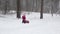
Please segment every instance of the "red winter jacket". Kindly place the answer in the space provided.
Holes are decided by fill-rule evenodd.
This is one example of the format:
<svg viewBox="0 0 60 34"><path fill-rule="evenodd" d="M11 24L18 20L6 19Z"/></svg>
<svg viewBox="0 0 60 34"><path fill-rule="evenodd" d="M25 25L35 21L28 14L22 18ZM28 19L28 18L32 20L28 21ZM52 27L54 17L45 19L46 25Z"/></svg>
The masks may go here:
<svg viewBox="0 0 60 34"><path fill-rule="evenodd" d="M26 16L24 14L22 17L22 20L26 20Z"/></svg>

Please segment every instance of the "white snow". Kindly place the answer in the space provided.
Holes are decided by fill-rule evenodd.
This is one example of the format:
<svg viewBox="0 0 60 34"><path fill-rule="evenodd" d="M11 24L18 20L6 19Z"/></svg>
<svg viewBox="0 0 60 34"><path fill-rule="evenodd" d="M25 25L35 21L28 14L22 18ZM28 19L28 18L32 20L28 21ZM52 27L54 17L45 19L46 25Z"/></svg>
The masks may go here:
<svg viewBox="0 0 60 34"><path fill-rule="evenodd" d="M51 14L44 14L43 18L44 17L43 19L40 19L40 14L38 13L32 12L28 15L27 13L26 16L28 21L29 19L30 23L28 24L24 24L22 23L22 19L18 19L16 18L16 14L12 15L0 15L0 34L60 34L60 16L58 15L57 17L54 13L54 16L51 16Z"/></svg>

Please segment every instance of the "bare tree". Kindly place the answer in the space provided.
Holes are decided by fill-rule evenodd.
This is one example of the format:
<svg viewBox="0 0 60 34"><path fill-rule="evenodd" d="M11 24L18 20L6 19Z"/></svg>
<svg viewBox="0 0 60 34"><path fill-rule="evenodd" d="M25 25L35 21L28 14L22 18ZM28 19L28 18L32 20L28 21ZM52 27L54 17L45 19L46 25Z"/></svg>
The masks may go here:
<svg viewBox="0 0 60 34"><path fill-rule="evenodd" d="M21 11L20 0L17 0L17 18L21 18Z"/></svg>
<svg viewBox="0 0 60 34"><path fill-rule="evenodd" d="M7 2L9 1L5 1L5 6L4 11L5 9L4 14L8 13L7 12Z"/></svg>
<svg viewBox="0 0 60 34"><path fill-rule="evenodd" d="M54 6L53 2L54 4L53 0L51 0L51 13L53 17L53 4Z"/></svg>
<svg viewBox="0 0 60 34"><path fill-rule="evenodd" d="M5 2L4 10L4 14L8 14L6 13L10 11L6 11L10 9L7 8L11 7L9 5L9 1L7 0Z"/></svg>
<svg viewBox="0 0 60 34"><path fill-rule="evenodd" d="M34 4L34 0L31 1L33 1L32 4L32 10L33 12Z"/></svg>
<svg viewBox="0 0 60 34"><path fill-rule="evenodd" d="M1 0L0 1L0 7L1 5ZM0 9L1 11L1 6Z"/></svg>
<svg viewBox="0 0 60 34"><path fill-rule="evenodd" d="M59 0L51 0L51 13L53 17L53 13L56 13L58 10L59 4Z"/></svg>
<svg viewBox="0 0 60 34"><path fill-rule="evenodd" d="M0 1L0 6L1 4L1 0Z"/></svg>
<svg viewBox="0 0 60 34"><path fill-rule="evenodd" d="M28 0L26 0L26 11L28 11Z"/></svg>
<svg viewBox="0 0 60 34"><path fill-rule="evenodd" d="M40 19L43 19L43 1L45 0L41 0L41 8L40 15Z"/></svg>

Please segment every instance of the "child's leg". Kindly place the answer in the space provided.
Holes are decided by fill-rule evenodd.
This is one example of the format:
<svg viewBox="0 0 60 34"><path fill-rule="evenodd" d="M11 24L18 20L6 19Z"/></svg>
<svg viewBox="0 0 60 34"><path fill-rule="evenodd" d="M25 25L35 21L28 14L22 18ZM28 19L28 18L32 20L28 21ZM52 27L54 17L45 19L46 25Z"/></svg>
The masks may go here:
<svg viewBox="0 0 60 34"><path fill-rule="evenodd" d="M26 23L26 20L22 20L22 23Z"/></svg>

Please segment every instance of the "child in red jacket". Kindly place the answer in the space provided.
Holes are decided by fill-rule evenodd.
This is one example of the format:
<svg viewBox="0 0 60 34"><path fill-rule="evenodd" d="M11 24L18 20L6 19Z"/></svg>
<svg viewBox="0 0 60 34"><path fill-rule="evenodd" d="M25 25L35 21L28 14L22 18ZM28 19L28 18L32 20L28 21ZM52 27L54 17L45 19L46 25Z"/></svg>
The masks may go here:
<svg viewBox="0 0 60 34"><path fill-rule="evenodd" d="M22 17L22 23L30 23L28 22L30 21L26 20L26 16L24 14Z"/></svg>

